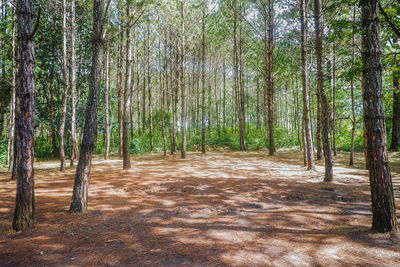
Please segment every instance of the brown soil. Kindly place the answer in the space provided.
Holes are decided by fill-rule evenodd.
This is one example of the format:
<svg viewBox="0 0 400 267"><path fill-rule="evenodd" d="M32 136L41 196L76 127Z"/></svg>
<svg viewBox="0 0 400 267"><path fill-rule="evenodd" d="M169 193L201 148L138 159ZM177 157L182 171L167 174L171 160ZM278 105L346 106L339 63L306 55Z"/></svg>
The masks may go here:
<svg viewBox="0 0 400 267"><path fill-rule="evenodd" d="M80 215L68 213L72 190L74 169L69 169L64 173L58 172L58 162L37 162L36 167L36 229L22 233L15 233L10 230L15 198L15 182L10 181L8 172L0 172L0 266L224 266L400 266L400 238L394 234L377 234L370 231L371 216L367 173L362 167L362 154L357 155L356 168L346 167L347 155L341 154L335 159L335 183L322 183L323 167L318 165L316 172L304 171L300 153L281 151L274 157L265 156L264 152L208 153L206 157L198 153L189 153L186 160L170 156L151 155L137 156L132 161L132 171L121 171L121 160L114 159L107 161L96 159L92 168L89 195L89 212ZM397 203L399 208L400 175L393 173Z"/></svg>

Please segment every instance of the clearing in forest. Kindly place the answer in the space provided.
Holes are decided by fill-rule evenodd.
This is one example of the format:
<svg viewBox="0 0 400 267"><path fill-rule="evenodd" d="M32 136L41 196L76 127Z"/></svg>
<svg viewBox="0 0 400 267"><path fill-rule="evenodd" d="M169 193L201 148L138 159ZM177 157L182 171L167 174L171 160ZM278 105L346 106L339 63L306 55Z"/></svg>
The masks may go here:
<svg viewBox="0 0 400 267"><path fill-rule="evenodd" d="M0 265L5 266L81 266L86 265L106 266L265 266L398 266L400 259L400 239L395 235L370 233L371 219L369 189L367 171L362 169L362 155L356 162L356 168L350 168L341 163L348 156L340 155L335 159L335 182L323 183L323 166L317 166L317 172L305 172L300 153L279 151L276 156L265 156L265 152L229 152L208 153L205 157L198 153L190 153L185 160L172 156L164 157L156 154L133 157L131 171L121 171L122 161L115 159L105 161L95 158L91 173L89 196L89 212L79 215L67 213L71 199L75 167L63 173L58 172L58 162L36 162L36 229L23 233L14 233L10 228L15 202L15 182L9 180L9 174L4 171L0 173ZM396 199L399 207L400 176L393 172Z"/></svg>

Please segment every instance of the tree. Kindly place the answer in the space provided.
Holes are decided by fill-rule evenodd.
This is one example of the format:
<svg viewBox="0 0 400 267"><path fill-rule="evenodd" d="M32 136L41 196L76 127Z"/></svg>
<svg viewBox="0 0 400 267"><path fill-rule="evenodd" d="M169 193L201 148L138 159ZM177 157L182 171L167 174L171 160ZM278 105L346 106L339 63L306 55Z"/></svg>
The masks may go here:
<svg viewBox="0 0 400 267"><path fill-rule="evenodd" d="M372 212L372 229L381 232L397 231L398 227L392 181L389 165L386 142L386 134L382 94L382 77L380 27L378 13L378 0L360 0L361 12L361 25L362 35L363 91L364 121L366 129L367 145L367 157L369 169L369 175L371 190Z"/></svg>
<svg viewBox="0 0 400 267"><path fill-rule="evenodd" d="M72 199L70 208L70 212L83 212L87 210L88 200L88 192L91 160L94 147L95 137L97 133L97 119L99 99L102 61L104 41L103 32L104 20L110 1L108 1L107 7L104 11L104 0L93 0L93 40L92 38L93 50L90 83L88 101L86 112L85 124L84 128L82 141L78 164L75 176Z"/></svg>
<svg viewBox="0 0 400 267"><path fill-rule="evenodd" d="M302 73L303 99L303 134L305 135L305 139L304 148L306 152L307 170L315 170L314 154L314 150L313 146L311 129L310 118L309 95L307 84L307 51L306 47L307 37L306 11L308 3L308 0L300 0L300 13L301 35L301 51Z"/></svg>
<svg viewBox="0 0 400 267"><path fill-rule="evenodd" d="M16 169L17 184L16 203L12 228L16 231L20 231L25 229L34 227L35 200L34 187L34 130L35 108L35 56L34 39L38 24L37 22L35 29L33 26L33 5L31 0L17 0L18 29L19 45L19 73L18 78L19 80L17 94L19 106L17 116L17 129L18 136L17 140ZM37 19L39 22L40 12Z"/></svg>

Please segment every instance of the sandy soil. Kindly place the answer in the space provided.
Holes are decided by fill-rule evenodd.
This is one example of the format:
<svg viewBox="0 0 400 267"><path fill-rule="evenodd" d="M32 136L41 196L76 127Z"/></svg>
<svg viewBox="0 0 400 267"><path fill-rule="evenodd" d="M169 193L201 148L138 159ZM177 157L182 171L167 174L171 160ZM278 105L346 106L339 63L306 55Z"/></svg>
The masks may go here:
<svg viewBox="0 0 400 267"><path fill-rule="evenodd" d="M121 171L122 162L116 159L105 161L96 159L92 169L88 212L80 215L68 213L72 190L74 169L69 169L64 173L58 172L58 162L37 162L36 167L36 229L23 233L15 233L10 230L15 198L15 183L9 180L9 174L0 171L0 266L400 266L400 239L398 235L372 233L369 228L371 219L367 171L363 170L362 154L358 155L355 168L346 167L347 155L341 154L335 160L335 181L331 183L322 183L323 167L318 165L316 173L303 170L301 154L280 150L276 156L270 157L263 152L208 153L206 157L198 153L190 153L185 161L178 157L154 155L135 156L132 160L132 171ZM394 179L397 207L400 207L400 176L394 172Z"/></svg>

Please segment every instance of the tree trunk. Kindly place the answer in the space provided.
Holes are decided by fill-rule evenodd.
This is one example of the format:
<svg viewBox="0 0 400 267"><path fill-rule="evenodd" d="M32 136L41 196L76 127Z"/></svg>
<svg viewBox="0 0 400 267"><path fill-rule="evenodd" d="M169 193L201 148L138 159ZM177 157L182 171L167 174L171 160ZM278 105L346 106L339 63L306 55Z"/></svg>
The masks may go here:
<svg viewBox="0 0 400 267"><path fill-rule="evenodd" d="M323 29L322 8L321 0L314 0L314 10L315 30L316 36L315 40L316 46L317 71L318 85L318 91L320 98L322 132L323 145L323 149L325 161L325 172L324 181L332 181L333 179L332 154L331 156L330 128L329 122L330 120L329 106L324 87L323 59L323 39L324 33Z"/></svg>
<svg viewBox="0 0 400 267"><path fill-rule="evenodd" d="M354 80L352 76L350 82L351 96L352 116L352 130L351 141L350 156L349 165L352 166L354 165L354 145L356 126L357 126L356 121L355 105L354 92ZM355 35L354 30L353 28L352 39L352 68L354 68L355 62ZM354 5L353 12L353 23L356 23L355 18L356 9Z"/></svg>
<svg viewBox="0 0 400 267"><path fill-rule="evenodd" d="M76 23L75 19L76 15L75 12L76 0L72 0L71 3L71 86L71 143L71 147L70 166L74 166L74 160L79 158L79 152L77 140L76 121L76 47L75 43L76 35Z"/></svg>
<svg viewBox="0 0 400 267"><path fill-rule="evenodd" d="M15 61L16 63L15 56L15 45L15 5L12 10L12 47L11 64L12 80L12 84L10 107L10 116L9 129L8 152L8 171L11 171L13 167L14 149L14 144L15 122L15 117L16 113L15 109L16 105L16 80Z"/></svg>
<svg viewBox="0 0 400 267"><path fill-rule="evenodd" d="M398 150L398 149L400 145L400 71L398 68L398 63L396 59L395 63L396 63L395 67L393 71L393 110L392 131L392 138L390 148L390 150ZM394 44L398 44L398 40L396 38L393 42Z"/></svg>
<svg viewBox="0 0 400 267"><path fill-rule="evenodd" d="M106 49L105 70L105 96L104 94L105 100L105 150L105 154L104 156L107 161L109 157L110 143L110 125L109 112L110 106L109 108L110 82L110 42L109 38L107 38L106 45Z"/></svg>
<svg viewBox="0 0 400 267"><path fill-rule="evenodd" d="M95 144L95 138L97 134L97 123L98 107L100 88L102 61L104 40L103 39L104 9L104 0L93 0L93 15L94 19L93 28L93 51L91 73L89 92L84 129L80 154L75 178L70 212L84 212L87 210L88 200L88 189L92 154Z"/></svg>
<svg viewBox="0 0 400 267"><path fill-rule="evenodd" d="M314 160L313 147L310 117L309 99L309 95L307 85L307 53L306 46L307 40L306 17L306 13L307 15L306 8L309 0L300 0L300 7L301 37L301 50L302 72L303 98L303 123L305 138L306 142L304 147L306 151L307 157L307 170L315 170L315 164Z"/></svg>
<svg viewBox="0 0 400 267"><path fill-rule="evenodd" d="M269 144L269 155L273 155L275 151L274 128L274 54L273 56L274 50L274 7L274 0L268 0L268 33L267 56L267 65L268 63L267 72L267 90L268 112L268 122Z"/></svg>
<svg viewBox="0 0 400 267"><path fill-rule="evenodd" d="M147 77L148 83L147 81L148 91L148 100L149 120L149 126L150 144L150 148L152 151L154 147L153 132L153 126L152 101L152 89L151 68L151 63L150 42L150 23L147 23Z"/></svg>
<svg viewBox="0 0 400 267"><path fill-rule="evenodd" d="M206 152L205 141L206 137L205 118L205 89L206 85L205 76L206 52L205 28L206 18L206 11L208 8L208 0L204 0L203 4L202 19L202 72L202 92L201 113L202 127L201 131L202 141L201 140L202 153L205 154Z"/></svg>
<svg viewBox="0 0 400 267"><path fill-rule="evenodd" d="M184 18L184 5L182 0L180 2L181 23L181 27L180 32L181 30L180 51L180 78L181 100L181 129L182 139L181 158L186 158L186 108L185 103L186 105L185 96L186 98L185 89L185 70L184 66L185 62L185 40L184 33L185 35Z"/></svg>
<svg viewBox="0 0 400 267"><path fill-rule="evenodd" d="M65 171L66 167L66 160L64 146L64 135L66 119L67 107L68 94L69 84L68 72L67 67L68 69L67 50L67 5L66 0L63 0L63 27L62 25L63 31L63 94L62 115L62 119L61 119L59 135L60 171Z"/></svg>
<svg viewBox="0 0 400 267"><path fill-rule="evenodd" d="M378 12L378 0L360 0L361 12L362 45L363 79L363 104L365 113L364 120L366 128L368 155L369 174L371 190L372 212L372 229L381 232L396 231L398 227L393 189L386 144L386 132L383 107L382 74L381 55L381 47L380 30Z"/></svg>
<svg viewBox="0 0 400 267"><path fill-rule="evenodd" d="M332 135L333 147L334 155L335 157L337 153L336 148L336 49L335 44L333 41L332 54L333 52L332 63Z"/></svg>
<svg viewBox="0 0 400 267"><path fill-rule="evenodd" d="M18 98L17 129L18 136L17 141L16 169L17 185L16 202L12 228L16 231L20 231L25 229L34 227L35 200L34 191L34 135L35 101L35 56L34 41L33 14L33 5L31 0L17 0L18 24L19 50L20 57L19 72L18 77L19 81L17 94Z"/></svg>
<svg viewBox="0 0 400 267"><path fill-rule="evenodd" d="M123 23L124 23L123 16L124 16L121 2L118 2L118 17L119 25L118 29L120 34L119 33L118 46L118 102L118 114L119 136L119 158L123 157L123 127L124 107L124 100L123 77L123 67L124 59L123 42L124 38Z"/></svg>
<svg viewBox="0 0 400 267"><path fill-rule="evenodd" d="M125 50L126 48L125 56L126 54L125 79L124 102L123 125L123 137L122 141L123 145L123 169L130 169L131 167L130 159L129 142L130 137L129 132L130 127L131 93L131 73L132 75L131 68L132 59L131 40L131 29L129 26L126 31L126 43ZM129 23L129 18L131 14L131 6L128 1L126 9L128 20Z"/></svg>

